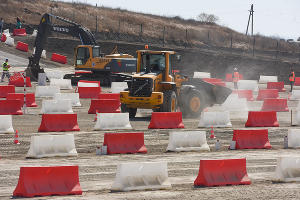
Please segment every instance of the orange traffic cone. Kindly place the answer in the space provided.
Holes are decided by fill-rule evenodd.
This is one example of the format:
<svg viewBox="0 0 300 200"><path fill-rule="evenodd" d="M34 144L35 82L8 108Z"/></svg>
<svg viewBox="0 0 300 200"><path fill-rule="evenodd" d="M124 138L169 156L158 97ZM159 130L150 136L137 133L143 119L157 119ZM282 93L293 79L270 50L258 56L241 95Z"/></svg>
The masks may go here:
<svg viewBox="0 0 300 200"><path fill-rule="evenodd" d="M212 139L216 138L214 134L213 125L211 128L210 134L211 132L210 138Z"/></svg>
<svg viewBox="0 0 300 200"><path fill-rule="evenodd" d="M20 144L18 138L19 137L18 134L18 130L16 130L14 138L14 144Z"/></svg>

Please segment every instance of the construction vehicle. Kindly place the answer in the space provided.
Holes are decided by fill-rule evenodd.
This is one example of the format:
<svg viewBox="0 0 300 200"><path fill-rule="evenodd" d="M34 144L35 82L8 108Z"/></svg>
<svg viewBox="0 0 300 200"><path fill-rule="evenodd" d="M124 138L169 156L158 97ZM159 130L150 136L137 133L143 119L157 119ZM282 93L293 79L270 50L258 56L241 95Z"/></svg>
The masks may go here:
<svg viewBox="0 0 300 200"><path fill-rule="evenodd" d="M198 117L203 109L214 104L222 104L232 92L231 89L222 86L214 85L201 80L202 79L195 79L175 73L172 74L172 70L170 60L170 56L176 53L173 51L163 51L137 50L137 71L130 80L126 80L129 88L124 91L120 92L121 108L122 112L129 112L130 118L134 118L138 108L151 109L156 112L176 112L178 107L179 107L184 117Z"/></svg>
<svg viewBox="0 0 300 200"><path fill-rule="evenodd" d="M104 55L101 51L100 47L97 44L94 36L89 29L67 19L47 13L42 16L38 29L38 32L34 43L35 49L35 53L29 59L29 63L26 69L26 75L32 78L31 80L38 80L38 73L44 73L44 70L40 67L39 62L48 37L51 32L55 32L69 35L80 39L82 45L77 46L74 50L74 57L75 61L74 64L75 70L82 70L89 71L89 73L66 74L64 78L71 79L73 84L75 84L80 80L95 80L100 81L102 85L109 85L113 81L122 81L127 78L127 73L136 72L136 60L133 56L126 54L118 54L115 48L112 55ZM55 25L52 23L53 19L69 24L69 26Z"/></svg>

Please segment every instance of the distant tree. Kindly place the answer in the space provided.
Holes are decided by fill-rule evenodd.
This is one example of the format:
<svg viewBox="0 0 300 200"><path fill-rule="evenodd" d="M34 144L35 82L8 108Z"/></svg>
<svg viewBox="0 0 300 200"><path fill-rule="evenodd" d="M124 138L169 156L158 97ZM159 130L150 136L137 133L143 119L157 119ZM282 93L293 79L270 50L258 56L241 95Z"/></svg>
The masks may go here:
<svg viewBox="0 0 300 200"><path fill-rule="evenodd" d="M202 13L198 15L197 18L198 21L206 23L216 23L219 19L216 15L210 14Z"/></svg>

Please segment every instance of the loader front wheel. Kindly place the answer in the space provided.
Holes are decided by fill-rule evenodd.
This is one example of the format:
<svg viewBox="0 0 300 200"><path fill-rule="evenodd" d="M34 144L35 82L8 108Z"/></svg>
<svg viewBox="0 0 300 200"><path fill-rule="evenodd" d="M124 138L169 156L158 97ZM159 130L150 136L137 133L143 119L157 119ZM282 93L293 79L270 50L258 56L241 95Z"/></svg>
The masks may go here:
<svg viewBox="0 0 300 200"><path fill-rule="evenodd" d="M164 94L164 98L163 103L159 110L161 112L176 112L177 110L177 97L175 92L170 90L169 91L165 91Z"/></svg>

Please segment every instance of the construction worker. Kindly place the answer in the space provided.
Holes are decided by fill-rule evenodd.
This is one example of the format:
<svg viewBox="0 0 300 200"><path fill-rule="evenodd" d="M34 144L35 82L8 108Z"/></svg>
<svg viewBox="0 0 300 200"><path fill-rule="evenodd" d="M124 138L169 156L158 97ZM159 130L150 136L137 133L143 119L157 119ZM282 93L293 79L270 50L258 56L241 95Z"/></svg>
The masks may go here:
<svg viewBox="0 0 300 200"><path fill-rule="evenodd" d="M4 25L4 21L2 17L0 20L0 36L2 33L3 27Z"/></svg>
<svg viewBox="0 0 300 200"><path fill-rule="evenodd" d="M4 81L5 76L9 78L8 79L10 78L9 70L10 66L8 63L8 59L6 59L4 63L2 65L3 71L1 79L1 83L2 82Z"/></svg>
<svg viewBox="0 0 300 200"><path fill-rule="evenodd" d="M293 87L295 80L295 73L293 69L291 67L291 72L289 76L289 79L291 87L290 92L292 92Z"/></svg>
<svg viewBox="0 0 300 200"><path fill-rule="evenodd" d="M232 78L233 76L234 88L234 89L238 89L237 84L237 83L239 80L239 73L237 68L235 66L234 70Z"/></svg>
<svg viewBox="0 0 300 200"><path fill-rule="evenodd" d="M21 29L22 24L20 19L17 17L17 20L16 29Z"/></svg>

